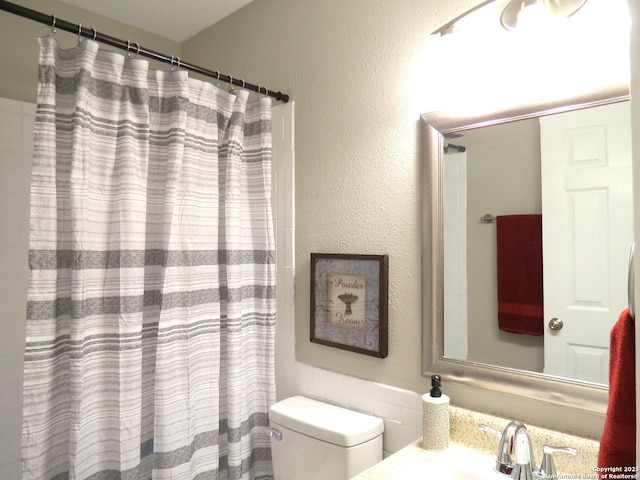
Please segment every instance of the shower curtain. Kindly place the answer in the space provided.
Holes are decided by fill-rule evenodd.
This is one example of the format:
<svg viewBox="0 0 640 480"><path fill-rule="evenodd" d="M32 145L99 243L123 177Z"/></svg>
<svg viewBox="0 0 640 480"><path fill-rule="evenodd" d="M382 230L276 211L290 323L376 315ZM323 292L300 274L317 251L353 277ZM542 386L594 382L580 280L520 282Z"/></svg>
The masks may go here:
<svg viewBox="0 0 640 480"><path fill-rule="evenodd" d="M23 479L129 479L258 479L272 476L267 413L274 400L275 256L271 212L271 103L267 97L249 101L247 91L228 92L188 76L187 71L151 71L147 61L100 50L97 43L87 39L71 50L60 49L53 35L39 39L40 53L38 96L31 195L30 274L23 402L24 406L22 453Z"/></svg>

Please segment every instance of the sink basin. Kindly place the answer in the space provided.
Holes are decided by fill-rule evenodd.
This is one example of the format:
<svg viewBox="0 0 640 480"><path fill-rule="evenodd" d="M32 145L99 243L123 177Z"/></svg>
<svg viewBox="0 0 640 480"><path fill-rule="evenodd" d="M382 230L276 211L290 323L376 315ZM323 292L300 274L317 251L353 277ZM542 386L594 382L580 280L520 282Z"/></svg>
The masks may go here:
<svg viewBox="0 0 640 480"><path fill-rule="evenodd" d="M472 472L455 467L454 467L449 470L445 469L432 474L422 471L407 472L393 478L396 480L406 480L420 478L436 478L439 480L509 480L508 476L497 473L492 470L483 473L477 472Z"/></svg>
<svg viewBox="0 0 640 480"><path fill-rule="evenodd" d="M453 467L450 473L450 477L444 477L448 480L507 480L511 478L503 474L499 474L492 469L479 471L470 471L467 468Z"/></svg>

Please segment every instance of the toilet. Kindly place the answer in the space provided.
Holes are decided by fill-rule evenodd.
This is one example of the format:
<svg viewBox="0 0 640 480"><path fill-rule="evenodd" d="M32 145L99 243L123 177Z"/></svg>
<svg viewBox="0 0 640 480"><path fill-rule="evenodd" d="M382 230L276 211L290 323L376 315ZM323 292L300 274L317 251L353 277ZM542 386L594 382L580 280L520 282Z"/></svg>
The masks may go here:
<svg viewBox="0 0 640 480"><path fill-rule="evenodd" d="M269 411L272 458L275 480L347 480L382 460L382 436L384 428L382 419L318 401L301 396L294 396L274 404Z"/></svg>

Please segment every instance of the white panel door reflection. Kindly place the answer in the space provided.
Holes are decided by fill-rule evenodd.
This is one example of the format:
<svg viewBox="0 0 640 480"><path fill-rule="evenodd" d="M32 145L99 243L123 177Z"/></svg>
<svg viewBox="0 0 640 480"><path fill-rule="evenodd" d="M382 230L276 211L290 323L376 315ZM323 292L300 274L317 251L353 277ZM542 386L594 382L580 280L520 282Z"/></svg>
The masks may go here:
<svg viewBox="0 0 640 480"><path fill-rule="evenodd" d="M627 276L629 251L633 235L633 220L630 113L629 102L625 102L540 118L541 144L545 336L544 373L598 383L608 384L609 341L610 331L620 313L627 305ZM551 329L550 323L555 317L563 323L561 329Z"/></svg>

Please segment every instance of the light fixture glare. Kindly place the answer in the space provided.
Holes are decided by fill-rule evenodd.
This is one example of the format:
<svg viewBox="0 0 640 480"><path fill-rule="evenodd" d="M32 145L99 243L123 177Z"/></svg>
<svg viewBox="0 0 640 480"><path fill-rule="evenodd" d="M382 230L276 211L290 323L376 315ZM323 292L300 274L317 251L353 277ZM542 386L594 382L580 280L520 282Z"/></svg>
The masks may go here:
<svg viewBox="0 0 640 480"><path fill-rule="evenodd" d="M569 17L574 14L585 4L587 0L510 0L504 8L500 18L501 23L504 28L511 31L523 28L530 28L536 23L544 22L543 18L556 18Z"/></svg>
<svg viewBox="0 0 640 480"><path fill-rule="evenodd" d="M479 4L458 16L432 33L444 36L467 28L467 24L461 25L463 21L473 13L480 10L489 14L500 16L500 22L503 28L510 31L514 31L521 28L528 28L538 22L539 28L543 28L543 24L550 22L541 20L545 18L549 19L554 18L566 18L572 16L586 4L587 0L504 0L500 2L493 0L483 0Z"/></svg>
<svg viewBox="0 0 640 480"><path fill-rule="evenodd" d="M544 27L552 18L552 13L551 8L548 3L543 0L526 2L526 0L522 4L521 8L517 15L517 26L518 30L522 30L529 31L538 29Z"/></svg>

